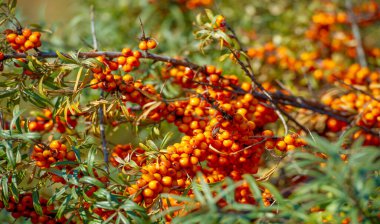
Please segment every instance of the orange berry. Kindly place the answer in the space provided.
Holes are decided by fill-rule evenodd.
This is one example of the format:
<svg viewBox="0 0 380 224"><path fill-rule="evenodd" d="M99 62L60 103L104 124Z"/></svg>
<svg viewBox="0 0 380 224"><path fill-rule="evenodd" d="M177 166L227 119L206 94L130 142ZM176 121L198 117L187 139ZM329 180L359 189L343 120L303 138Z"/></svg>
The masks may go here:
<svg viewBox="0 0 380 224"><path fill-rule="evenodd" d="M74 151L69 151L68 153L67 151L66 158L71 161L75 161L76 160L76 156Z"/></svg>
<svg viewBox="0 0 380 224"><path fill-rule="evenodd" d="M35 44L37 44L39 41L39 37L37 35L33 34L29 36L28 40L29 40Z"/></svg>
<svg viewBox="0 0 380 224"><path fill-rule="evenodd" d="M15 43L15 40L17 36L17 34L13 33L11 33L7 35L6 38L9 43Z"/></svg>
<svg viewBox="0 0 380 224"><path fill-rule="evenodd" d="M157 44L157 43L154 39L150 39L147 41L147 45L148 49L152 49L156 48Z"/></svg>
<svg viewBox="0 0 380 224"><path fill-rule="evenodd" d="M51 156L51 151L49 150L44 150L43 152L43 156L46 158Z"/></svg>
<svg viewBox="0 0 380 224"><path fill-rule="evenodd" d="M61 146L61 143L57 140L55 140L51 142L49 146L52 150L53 149L59 150Z"/></svg>
<svg viewBox="0 0 380 224"><path fill-rule="evenodd" d="M284 141L278 141L276 144L277 149L281 151L284 151L286 149L287 145Z"/></svg>
<svg viewBox="0 0 380 224"><path fill-rule="evenodd" d="M206 67L206 72L209 74L214 74L216 70L215 66L209 65L207 66Z"/></svg>
<svg viewBox="0 0 380 224"><path fill-rule="evenodd" d="M136 50L134 51L133 52L133 56L137 59L141 58L142 55L140 51Z"/></svg>
<svg viewBox="0 0 380 224"><path fill-rule="evenodd" d="M149 188L145 188L143 191L143 196L147 198L150 198L154 196L154 191L153 190Z"/></svg>
<svg viewBox="0 0 380 224"><path fill-rule="evenodd" d="M179 161L180 165L185 168L190 166L190 161L188 157L183 157L185 158L181 158Z"/></svg>
<svg viewBox="0 0 380 224"><path fill-rule="evenodd" d="M124 65L126 62L126 58L123 56L121 56L117 58L117 63L120 65Z"/></svg>
<svg viewBox="0 0 380 224"><path fill-rule="evenodd" d="M123 48L121 53L123 53L121 54L125 57L132 56L133 54L131 49L129 48Z"/></svg>
<svg viewBox="0 0 380 224"><path fill-rule="evenodd" d="M29 123L28 126L29 130L33 132L36 131L38 131L38 126L37 122L33 121Z"/></svg>
<svg viewBox="0 0 380 224"><path fill-rule="evenodd" d="M191 97L189 101L189 103L190 105L195 107L199 105L200 103L200 99L197 97Z"/></svg>
<svg viewBox="0 0 380 224"><path fill-rule="evenodd" d="M26 40L24 36L20 35L18 35L15 39L15 43L21 45L23 45L24 44Z"/></svg>
<svg viewBox="0 0 380 224"><path fill-rule="evenodd" d="M26 42L25 40L24 47L28 50L34 48L34 43L29 40L27 40Z"/></svg>
<svg viewBox="0 0 380 224"><path fill-rule="evenodd" d="M168 186L168 187L172 185L172 177L170 176L164 176L161 181L164 186Z"/></svg>
<svg viewBox="0 0 380 224"><path fill-rule="evenodd" d="M248 82L243 82L241 85L241 87L244 91L249 92L252 88L252 84Z"/></svg>
<svg viewBox="0 0 380 224"><path fill-rule="evenodd" d="M292 145L294 142L294 138L290 135L286 135L284 138L284 142L289 145Z"/></svg>
<svg viewBox="0 0 380 224"><path fill-rule="evenodd" d="M148 41L143 40L141 41L140 42L138 46L140 50L144 50L144 51L148 49L147 42Z"/></svg>
<svg viewBox="0 0 380 224"><path fill-rule="evenodd" d="M125 66L124 64L122 68L124 72L129 72L133 70L133 69L132 65L128 64L125 64Z"/></svg>
<svg viewBox="0 0 380 224"><path fill-rule="evenodd" d="M160 188L160 184L157 180L153 180L149 182L148 186L151 190L156 191Z"/></svg>
<svg viewBox="0 0 380 224"><path fill-rule="evenodd" d="M127 64L131 65L132 66L136 66L138 64L138 60L133 56L129 56L128 58L127 56Z"/></svg>
<svg viewBox="0 0 380 224"><path fill-rule="evenodd" d="M33 32L29 29L23 29L22 34L24 37L28 38L32 33Z"/></svg>
<svg viewBox="0 0 380 224"><path fill-rule="evenodd" d="M218 82L219 80L219 76L215 74L213 74L209 76L209 80L212 82Z"/></svg>
<svg viewBox="0 0 380 224"><path fill-rule="evenodd" d="M199 159L197 158L199 157L191 156L190 159L191 164L195 165L198 164Z"/></svg>

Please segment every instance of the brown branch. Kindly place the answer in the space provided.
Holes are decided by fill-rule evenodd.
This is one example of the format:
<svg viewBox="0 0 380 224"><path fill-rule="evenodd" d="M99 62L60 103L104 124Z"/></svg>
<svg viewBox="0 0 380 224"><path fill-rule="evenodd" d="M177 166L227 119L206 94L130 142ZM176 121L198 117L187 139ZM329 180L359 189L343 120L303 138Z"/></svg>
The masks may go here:
<svg viewBox="0 0 380 224"><path fill-rule="evenodd" d="M288 105L293 107L306 109L317 113L327 115L338 120L348 123L352 121L354 115L347 112L333 110L328 106L312 100L308 100L299 96L287 95L279 91L275 92L267 92L246 67L240 59L238 61L244 71L259 88L259 89L265 91L254 91L250 93L259 100L271 100L280 105ZM205 66L201 66L186 60L182 60L147 52L142 52L142 58L169 63L175 66L184 66L200 72L205 72ZM116 58L123 55L121 52L113 52L99 51L97 52L79 52L78 57L83 59L101 56L105 56L109 58ZM233 90L193 80L197 84L211 86L214 88L219 88L224 90L231 91L234 93L243 95L248 93L240 88L239 86L231 86ZM39 58L56 58L59 56L54 52L40 52L30 55ZM18 58L26 58L29 54L21 53L15 53L13 54L5 54L5 59ZM357 126L365 131L374 135L378 135L376 132L363 126ZM67 53L61 53L65 56L71 58ZM291 121L295 120L288 117Z"/></svg>
<svg viewBox="0 0 380 224"><path fill-rule="evenodd" d="M352 2L351 0L346 0L345 3L349 18L351 23L351 27L354 38L356 42L356 46L357 56L359 63L362 67L367 67L368 65L366 59L365 53L363 48L361 35L359 26L358 25L355 14L353 11L353 7Z"/></svg>

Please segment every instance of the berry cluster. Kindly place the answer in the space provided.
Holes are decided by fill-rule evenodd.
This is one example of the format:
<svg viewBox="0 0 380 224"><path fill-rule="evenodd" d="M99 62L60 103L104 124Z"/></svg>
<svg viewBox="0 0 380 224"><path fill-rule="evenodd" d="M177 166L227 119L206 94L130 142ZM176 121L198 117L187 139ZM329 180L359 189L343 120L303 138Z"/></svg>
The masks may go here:
<svg viewBox="0 0 380 224"><path fill-rule="evenodd" d="M145 152L141 148L137 148L133 149L132 145L128 144L124 145L118 144L113 148L109 161L110 161L112 165L116 167L120 165L121 164L117 161L117 157L123 160L127 159L128 160L133 160L138 165L140 166L145 163L146 157L143 153ZM129 169L131 167L122 167L125 169Z"/></svg>
<svg viewBox="0 0 380 224"><path fill-rule="evenodd" d="M141 52L137 51L133 51L128 48L124 48L122 51L123 56L118 57L116 61L106 59L104 56L97 57L97 60L103 64L103 67L99 66L91 69L95 78L90 81L91 88L96 89L100 88L108 92L114 91L118 90L122 84L124 84L121 76L117 74L115 74L119 67L125 72L129 72L140 65L139 59L141 58Z"/></svg>
<svg viewBox="0 0 380 224"><path fill-rule="evenodd" d="M200 7L208 7L212 5L213 4L213 0L178 0L176 1L180 4L184 4L186 7L187 8L191 10L192 9Z"/></svg>
<svg viewBox="0 0 380 224"><path fill-rule="evenodd" d="M35 120L30 121L28 125L29 130L33 132L46 132L52 130L54 126L56 123L56 128L58 132L63 133L68 129L73 129L76 127L77 123L77 116L73 115L70 109L67 112L67 117L64 122L61 117L57 116L55 118L55 123L54 122L53 118L52 113L49 109L43 109L42 114L38 115L35 119Z"/></svg>
<svg viewBox="0 0 380 224"><path fill-rule="evenodd" d="M53 127L52 112L49 110L44 108L43 113L41 116L37 116L35 120L29 122L28 127L31 132L35 132L50 131Z"/></svg>
<svg viewBox="0 0 380 224"><path fill-rule="evenodd" d="M272 204L274 201L273 197L269 190L265 188L263 192L262 193L262 199L265 206L269 206L272 205Z"/></svg>
<svg viewBox="0 0 380 224"><path fill-rule="evenodd" d="M12 216L16 219L20 217L25 217L26 219L30 219L31 223L36 224L46 224L67 223L67 220L63 217L59 219L55 219L54 205L47 205L47 200L43 198L39 199L42 209L43 215L38 215L33 206L33 201L31 193L27 193L19 195L19 200L17 203L12 196L6 207L1 200L0 202L0 209L5 208L9 212L11 212Z"/></svg>
<svg viewBox="0 0 380 224"><path fill-rule="evenodd" d="M36 31L37 32L33 32L29 29L24 29L20 32L17 32L13 30L7 30L6 33L6 39L12 48L18 52L24 52L34 48L37 48L41 46L41 40L40 42L41 33Z"/></svg>
<svg viewBox="0 0 380 224"><path fill-rule="evenodd" d="M57 140L54 140L47 146L40 144L34 146L33 151L31 158L36 161L36 165L44 169L45 168L49 168L51 164L56 162L58 161L62 161L65 159L70 160L72 161L76 159L75 154L73 151L67 151L67 149L66 145Z"/></svg>
<svg viewBox="0 0 380 224"><path fill-rule="evenodd" d="M147 51L147 50L151 50L155 48L156 48L157 44L157 41L155 39L151 38L144 38L144 39L140 41L138 46L140 50Z"/></svg>

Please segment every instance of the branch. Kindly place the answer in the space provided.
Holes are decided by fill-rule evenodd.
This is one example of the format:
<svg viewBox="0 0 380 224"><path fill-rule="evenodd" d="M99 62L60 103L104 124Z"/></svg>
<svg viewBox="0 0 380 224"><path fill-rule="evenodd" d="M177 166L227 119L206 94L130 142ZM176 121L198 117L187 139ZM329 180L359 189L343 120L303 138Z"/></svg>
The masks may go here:
<svg viewBox="0 0 380 224"><path fill-rule="evenodd" d="M346 8L348 12L349 20L350 18L352 32L354 36L356 42L356 46L357 56L359 63L362 67L368 67L366 59L365 54L362 43L362 40L359 27L357 22L356 17L353 11L352 1L350 0L346 0L345 2Z"/></svg>
<svg viewBox="0 0 380 224"><path fill-rule="evenodd" d="M165 62L170 63L177 66L183 66L191 68L189 69L197 70L201 72L205 72L205 67L192 63L188 61L172 58L167 56L159 55L147 52L141 52L142 55L141 58L150 59L157 61ZM4 60L15 58L27 58L28 56L32 56L38 58L56 58L58 57L57 53L53 52L41 52L33 54L20 53L4 54ZM77 56L82 59L93 58L100 56L104 56L108 58L116 58L120 56L123 56L121 52L105 51L98 51L96 52L78 52ZM66 57L71 58L67 53L60 53Z"/></svg>
<svg viewBox="0 0 380 224"><path fill-rule="evenodd" d="M106 138L104 120L104 116L103 105L100 105L98 110L99 122L100 135L101 139L102 147L106 169L108 172L108 167L109 153L107 147L107 142ZM94 6L92 4L91 7L90 11L91 21L91 31L93 42L93 50L96 52L98 48L96 35L95 26L94 10ZM104 92L102 89L101 92L99 99L100 100L104 99Z"/></svg>
<svg viewBox="0 0 380 224"><path fill-rule="evenodd" d="M254 97L260 100L268 100L270 99L281 105L289 105L297 108L301 108L305 109L334 118L338 120L350 123L353 118L353 114L341 111L337 111L332 109L326 105L320 103L312 100L308 100L299 96L287 95L279 91L271 93L267 92L244 65L241 60L237 60L239 64L241 63L242 68L256 84L257 83L259 88L265 90L262 92L256 91L250 92ZM205 66L201 66L186 60L177 59L162 55L159 55L147 52L142 52L142 58L169 63L175 66L184 66L200 72L205 72ZM78 58L92 58L100 56L105 56L109 58L116 58L123 55L120 52L97 51L99 52L78 52ZM240 88L239 86L232 86L234 90L226 89L222 87L215 86L194 80L195 83L202 85L206 85L225 90L242 95L249 93ZM54 52L40 52L31 55L38 58L56 58L59 56ZM5 54L4 59L19 58L25 58L29 55L24 53L16 53L12 54ZM374 131L362 126L357 126L365 131L377 136L378 134ZM72 58L66 53L61 53L66 57ZM294 119L287 117L293 121Z"/></svg>
<svg viewBox="0 0 380 224"><path fill-rule="evenodd" d="M94 11L94 7L92 4L90 9L91 23L91 32L93 41L93 45L94 51L97 51L98 48L96 35L95 26Z"/></svg>

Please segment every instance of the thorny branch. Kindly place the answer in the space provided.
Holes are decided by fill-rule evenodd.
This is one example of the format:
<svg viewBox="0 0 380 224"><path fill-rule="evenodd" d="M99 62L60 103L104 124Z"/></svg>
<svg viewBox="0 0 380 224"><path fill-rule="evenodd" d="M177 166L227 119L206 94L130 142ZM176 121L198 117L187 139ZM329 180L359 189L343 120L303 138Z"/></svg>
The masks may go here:
<svg viewBox="0 0 380 224"><path fill-rule="evenodd" d="M107 172L108 170L108 161L109 153L107 147L107 142L105 133L104 116L103 105L99 105L98 113L99 119L99 125L101 141L102 145L102 149L104 157L104 161L106 166ZM91 19L91 31L93 42L93 50L96 52L98 48L97 39L96 37L95 24L94 7L95 6L91 5L90 13ZM100 100L104 99L104 92L102 89L101 92L99 99Z"/></svg>
<svg viewBox="0 0 380 224"><path fill-rule="evenodd" d="M249 71L241 60L237 60L241 65L242 69L253 79L261 91L254 91L250 93L259 100L266 100L270 99L279 105L288 105L293 107L306 109L321 114L326 115L349 124L355 116L348 112L338 111L334 110L327 106L314 100L308 100L300 96L290 95L285 94L279 91L273 92L267 92ZM147 52L141 52L142 54L141 58L170 63L175 66L184 66L200 72L205 72L205 67L191 62L187 60L176 59L168 56L160 55ZM104 56L110 58L116 58L123 55L121 52L98 51L96 52L80 52L77 54L79 58L85 59L90 58L94 58L100 56ZM56 58L59 56L54 52L39 52L31 55L37 58ZM4 54L4 60L14 58L25 58L29 55L24 53ZM244 94L248 93L237 86L232 86L234 90L226 89L227 91L231 91L237 94ZM358 126L363 130L377 136L377 132L363 126ZM71 58L67 53L61 53L66 57ZM203 83L195 81L193 82L203 85ZM292 119L287 117L295 123Z"/></svg>
<svg viewBox="0 0 380 224"><path fill-rule="evenodd" d="M353 35L355 39L356 45L357 56L359 63L362 67L367 67L367 63L365 53L363 47L361 35L360 31L356 18L354 11L353 13L353 8L352 1L350 0L346 0L345 2L346 8L348 12L349 19L351 23L351 27Z"/></svg>

